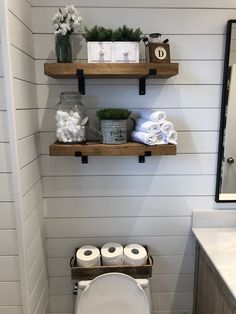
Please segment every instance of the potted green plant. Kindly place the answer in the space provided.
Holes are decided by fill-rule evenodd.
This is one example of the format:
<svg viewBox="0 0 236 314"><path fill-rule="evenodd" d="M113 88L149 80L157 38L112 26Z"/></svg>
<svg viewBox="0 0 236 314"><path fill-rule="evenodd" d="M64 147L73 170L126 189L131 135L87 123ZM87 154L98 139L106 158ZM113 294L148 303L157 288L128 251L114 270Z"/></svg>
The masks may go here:
<svg viewBox="0 0 236 314"><path fill-rule="evenodd" d="M98 27L97 25L90 29L85 27L84 36L87 42L88 52L88 62L95 62L93 63L106 62L108 63L115 62L139 63L139 40L140 42L142 32L139 28L134 30L133 28L129 28L125 25L115 30L111 30L110 28Z"/></svg>
<svg viewBox="0 0 236 314"><path fill-rule="evenodd" d="M100 120L100 124L101 132L104 144L122 144L127 143L127 120L130 116L132 112L127 109L121 108L104 108L106 109L101 109L97 111L97 115Z"/></svg>

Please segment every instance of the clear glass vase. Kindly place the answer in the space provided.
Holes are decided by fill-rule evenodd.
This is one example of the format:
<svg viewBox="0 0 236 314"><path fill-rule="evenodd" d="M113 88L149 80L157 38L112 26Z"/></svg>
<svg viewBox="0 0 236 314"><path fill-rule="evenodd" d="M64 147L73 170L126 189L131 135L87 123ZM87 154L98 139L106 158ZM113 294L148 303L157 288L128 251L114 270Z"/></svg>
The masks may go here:
<svg viewBox="0 0 236 314"><path fill-rule="evenodd" d="M68 35L57 35L55 39L55 47L57 58L57 62L60 63L71 63L72 61L72 53L71 40L71 36L67 34Z"/></svg>
<svg viewBox="0 0 236 314"><path fill-rule="evenodd" d="M67 143L80 143L86 141L86 129L87 117L85 117L85 108L81 100L81 95L77 92L63 92L60 96L60 102L56 106L56 116L55 114L57 128L56 133L56 138L58 142Z"/></svg>

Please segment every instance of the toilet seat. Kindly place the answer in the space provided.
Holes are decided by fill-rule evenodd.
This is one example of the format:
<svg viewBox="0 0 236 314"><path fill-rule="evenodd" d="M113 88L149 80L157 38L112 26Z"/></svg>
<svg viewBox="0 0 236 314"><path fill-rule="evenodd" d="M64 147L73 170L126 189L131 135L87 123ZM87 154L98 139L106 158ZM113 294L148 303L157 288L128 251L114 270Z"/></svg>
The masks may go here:
<svg viewBox="0 0 236 314"><path fill-rule="evenodd" d="M97 277L93 280L92 280L90 284L81 294L76 314L150 314L149 306L147 297L142 287L131 277L122 273L108 273Z"/></svg>

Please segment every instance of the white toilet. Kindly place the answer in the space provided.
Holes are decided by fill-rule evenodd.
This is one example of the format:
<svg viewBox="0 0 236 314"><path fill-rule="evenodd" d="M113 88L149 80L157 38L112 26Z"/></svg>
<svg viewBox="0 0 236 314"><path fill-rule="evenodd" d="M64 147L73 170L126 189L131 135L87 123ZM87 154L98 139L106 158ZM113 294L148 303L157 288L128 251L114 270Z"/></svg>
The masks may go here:
<svg viewBox="0 0 236 314"><path fill-rule="evenodd" d="M108 273L101 275L90 281L80 281L77 286L83 291L77 295L76 299L75 314L150 314L151 310L150 298L149 283L148 279L135 279L123 273Z"/></svg>

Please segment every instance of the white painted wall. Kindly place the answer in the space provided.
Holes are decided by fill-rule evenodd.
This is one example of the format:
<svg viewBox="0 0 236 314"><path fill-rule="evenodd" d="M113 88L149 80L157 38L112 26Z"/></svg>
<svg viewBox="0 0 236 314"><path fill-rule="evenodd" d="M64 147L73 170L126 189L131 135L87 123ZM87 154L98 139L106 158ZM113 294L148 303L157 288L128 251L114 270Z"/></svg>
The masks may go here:
<svg viewBox="0 0 236 314"><path fill-rule="evenodd" d="M178 155L174 157L149 157L144 165L137 164L137 157L90 157L88 165L81 165L80 161L72 157L48 157L48 147L54 140L55 134L54 108L62 91L77 90L77 80L56 80L46 77L43 72L43 63L55 61L54 40L50 20L58 8L72 2L64 0L32 0L33 8L33 27L35 43L35 58L40 130L41 155L40 159L46 210L45 215L47 234L48 264L52 313L66 313L70 312L72 287L70 276L69 259L73 253L75 247L85 244L100 245L110 240L125 243L136 242L148 245L155 262L151 285L153 304L153 313L164 314L172 314L191 313L194 269L195 242L191 232L191 217L193 209L216 208L221 206L214 203L215 180L221 96L223 56L226 20L236 17L236 5L234 1L168 1L99 1L75 1L84 19L84 25L89 27L96 24L112 27L117 27L124 24L134 27L140 27L144 33L160 32L170 39L172 61L180 62L180 74L168 80L148 80L147 96L138 96L137 80L86 80L86 95L84 99L90 120L94 121L96 109L106 106L125 106L136 113L142 108L157 108L165 110L179 133ZM86 49L79 44L75 37L75 47L81 47L73 56L77 59L86 59Z"/></svg>
<svg viewBox="0 0 236 314"><path fill-rule="evenodd" d="M43 222L43 213L44 209L41 182L41 177L39 169L39 133L35 80L34 57L34 48L32 26L32 9L30 3L25 0L15 1L11 0L4 3L6 9L3 24L6 35L4 36L5 62L4 70L6 74L6 91L7 105L4 107L9 111L8 120L12 122L9 126L11 156L13 168L14 193L16 202L15 206L16 220L15 224L12 228L11 232L17 233L17 246L15 245L15 251L18 245L21 285L22 292L20 288L20 284L11 290L11 286L7 287L1 295L3 305L7 305L8 298L14 306L23 304L23 314L39 314L48 313L49 299L47 273L45 259L45 230ZM6 269L1 271L6 278L8 273L13 277L18 276L15 280L19 278L19 273L15 273L11 274L11 267L12 261ZM10 307L3 309L2 313L21 313L21 307L12 309ZM3 248L8 246L8 244L2 236ZM2 200L7 192L3 188L2 195ZM18 300L14 299L18 288ZM22 295L23 302L21 303L20 297L21 291ZM5 134L5 140L7 143L7 134ZM6 200L12 196L5 196ZM7 173L4 173L7 181ZM6 181L4 186L8 186ZM12 245L8 247L12 250ZM11 285L16 284L12 281Z"/></svg>
<svg viewBox="0 0 236 314"><path fill-rule="evenodd" d="M19 263L17 244L15 215L14 210L14 196L12 182L12 170L10 158L10 147L7 118L7 105L4 85L4 77L2 53L3 44L1 38L1 29L2 25L0 22L0 126L0 182L1 186L0 199L0 276L0 313L7 313L18 314L22 313L22 304L20 278Z"/></svg>
<svg viewBox="0 0 236 314"><path fill-rule="evenodd" d="M91 26L95 24L114 27L126 24L132 27L140 27L146 33L159 31L170 39L172 60L180 63L180 74L168 80L148 80L147 96L138 96L137 80L91 80L86 83L86 95L84 99L91 121L94 121L96 109L106 106L125 106L136 113L142 108L160 108L166 111L170 120L174 123L179 134L178 156L147 158L145 165L137 164L137 157L90 157L88 165L81 165L80 161L72 157L48 157L48 147L55 138L54 107L62 91L77 90L77 82L73 80L56 80L46 77L43 72L43 63L54 60L54 37L50 23L51 18L59 6L72 3L65 0L9 0L7 18L9 29L9 42L14 111L18 152L16 156L20 183L20 213L22 221L23 246L25 261L26 284L29 314L40 314L48 312L48 288L45 261L45 244L47 248L51 313L70 313L72 308L72 286L70 277L69 260L75 247L88 243L99 245L111 240L126 243L136 242L148 245L155 262L151 284L153 304L153 314L191 314L194 268L195 241L191 233L191 217L193 209L220 208L229 208L235 205L214 204L214 195L221 94L224 39L226 20L236 17L236 5L234 0L193 1L157 0L136 1L130 0L112 1L74 0L84 18L84 25ZM0 170L0 208L2 212L0 226L0 262L3 266L0 271L0 313L21 314L20 282L17 257L16 226L12 209L13 196L12 190L8 188L11 177L8 148L8 135L6 121L7 105L0 102ZM83 46L79 52L74 54L76 59L86 59L86 52ZM3 79L2 67L0 63L0 92ZM43 216L44 206L46 232L44 229Z"/></svg>

